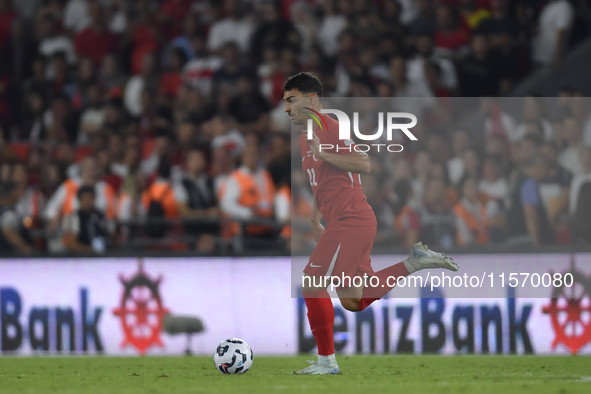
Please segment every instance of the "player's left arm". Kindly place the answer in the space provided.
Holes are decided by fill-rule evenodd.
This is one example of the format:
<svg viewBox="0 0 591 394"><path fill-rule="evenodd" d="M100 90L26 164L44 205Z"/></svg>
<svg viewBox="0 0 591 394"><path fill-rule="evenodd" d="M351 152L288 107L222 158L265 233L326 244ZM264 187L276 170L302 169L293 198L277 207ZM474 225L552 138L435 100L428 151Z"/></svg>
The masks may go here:
<svg viewBox="0 0 591 394"><path fill-rule="evenodd" d="M308 141L310 147L312 152L316 157L325 161L343 170L359 174L369 174L371 170L371 165L368 154L361 152L352 152L348 154L331 153L321 149L320 141L316 134L314 133L313 139Z"/></svg>

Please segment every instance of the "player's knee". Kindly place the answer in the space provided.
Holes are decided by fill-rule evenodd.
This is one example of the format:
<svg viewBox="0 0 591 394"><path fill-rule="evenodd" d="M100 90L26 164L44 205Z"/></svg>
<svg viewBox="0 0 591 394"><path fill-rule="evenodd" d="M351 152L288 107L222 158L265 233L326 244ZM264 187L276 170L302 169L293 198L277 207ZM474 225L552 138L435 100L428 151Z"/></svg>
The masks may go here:
<svg viewBox="0 0 591 394"><path fill-rule="evenodd" d="M340 300L343 307L348 310L354 312L360 311L359 310L359 303L360 299L356 298L341 298Z"/></svg>

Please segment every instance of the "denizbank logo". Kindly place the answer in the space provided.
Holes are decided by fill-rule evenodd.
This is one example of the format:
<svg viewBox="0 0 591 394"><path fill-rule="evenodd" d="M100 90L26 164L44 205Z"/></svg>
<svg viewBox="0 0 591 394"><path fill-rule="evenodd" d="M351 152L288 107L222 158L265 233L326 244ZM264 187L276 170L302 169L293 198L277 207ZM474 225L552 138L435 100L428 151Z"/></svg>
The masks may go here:
<svg viewBox="0 0 591 394"><path fill-rule="evenodd" d="M349 116L343 111L335 109L321 109L320 112L308 107L302 107L310 112L303 112L310 117L307 121L307 139L312 140L314 131L314 120L321 130L328 129L327 124L322 114L332 114L336 116L339 124L339 140L345 141L345 147L340 146L336 146L337 152L344 150L362 152L367 152L373 149L379 152L381 147L390 152L402 152L403 146L399 144L374 143L370 144L354 144L351 138L351 124ZM353 112L353 133L359 140L368 141L377 141L381 140L385 129L387 141L392 141L393 131L398 130L402 131L410 140L414 141L418 140L414 134L409 130L417 124L417 120L416 116L410 113L402 112L378 112L378 125L377 130L373 135L362 134L359 130L359 116L358 112ZM320 150L334 149L336 147L332 144L320 144ZM402 119L408 119L409 122L401 123L397 123ZM384 123L384 116L386 120Z"/></svg>

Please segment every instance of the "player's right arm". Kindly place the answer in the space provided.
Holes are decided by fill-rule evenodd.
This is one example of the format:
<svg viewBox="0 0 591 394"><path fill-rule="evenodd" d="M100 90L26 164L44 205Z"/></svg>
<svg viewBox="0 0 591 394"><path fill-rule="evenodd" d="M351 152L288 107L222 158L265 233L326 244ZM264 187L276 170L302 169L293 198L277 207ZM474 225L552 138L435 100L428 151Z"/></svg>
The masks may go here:
<svg viewBox="0 0 591 394"><path fill-rule="evenodd" d="M311 219L311 226L312 232L316 241L318 241L320 237L324 231L324 227L320 222L322 215L318 209L316 203L316 199L314 195L314 198Z"/></svg>

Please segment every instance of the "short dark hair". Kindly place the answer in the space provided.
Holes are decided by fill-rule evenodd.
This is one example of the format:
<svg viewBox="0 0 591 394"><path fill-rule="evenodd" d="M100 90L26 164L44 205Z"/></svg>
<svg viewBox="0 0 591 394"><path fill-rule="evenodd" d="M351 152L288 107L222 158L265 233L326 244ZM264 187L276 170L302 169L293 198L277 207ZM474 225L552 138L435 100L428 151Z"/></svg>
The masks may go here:
<svg viewBox="0 0 591 394"><path fill-rule="evenodd" d="M95 190L94 186L92 186L86 185L79 188L77 195L78 199L81 199L83 195L88 193L95 197Z"/></svg>
<svg viewBox="0 0 591 394"><path fill-rule="evenodd" d="M301 72L288 78L283 87L283 91L287 91L295 89L304 94L308 94L315 93L319 97L323 97L323 87L321 82L316 76L309 72Z"/></svg>

